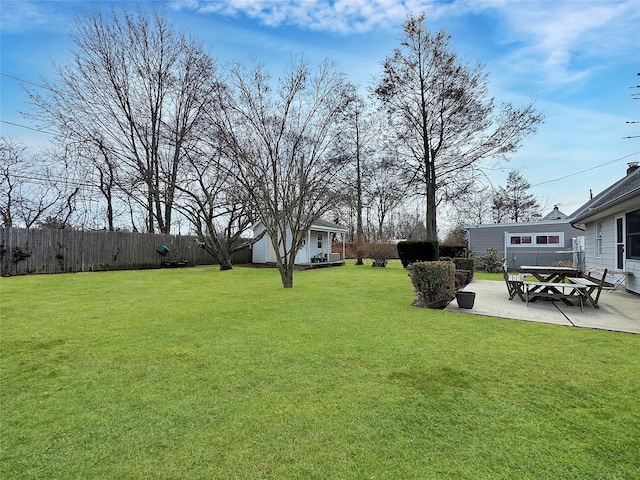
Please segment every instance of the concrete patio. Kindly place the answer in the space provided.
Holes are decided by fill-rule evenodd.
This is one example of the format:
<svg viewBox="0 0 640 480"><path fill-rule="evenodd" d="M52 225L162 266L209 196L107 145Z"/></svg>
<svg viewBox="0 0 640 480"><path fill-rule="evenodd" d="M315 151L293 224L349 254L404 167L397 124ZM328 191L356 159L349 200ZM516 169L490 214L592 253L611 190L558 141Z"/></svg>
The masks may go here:
<svg viewBox="0 0 640 480"><path fill-rule="evenodd" d="M588 328L640 334L640 296L618 290L614 291L602 290L598 304L600 308L596 309L586 304L582 312L579 306L568 306L558 301L551 301L539 300L528 305L517 297L509 301L505 281L473 280L464 290L476 292L475 303L473 309L460 309L454 299L445 310L478 315L482 315L512 319Z"/></svg>

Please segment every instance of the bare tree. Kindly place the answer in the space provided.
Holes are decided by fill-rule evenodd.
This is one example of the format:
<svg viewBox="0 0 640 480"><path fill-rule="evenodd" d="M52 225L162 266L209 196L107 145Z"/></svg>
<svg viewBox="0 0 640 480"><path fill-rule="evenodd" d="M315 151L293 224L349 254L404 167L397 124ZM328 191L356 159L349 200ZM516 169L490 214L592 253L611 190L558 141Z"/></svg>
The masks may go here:
<svg viewBox="0 0 640 480"><path fill-rule="evenodd" d="M377 152L382 146L382 129L381 120L363 98L355 92L355 86L352 91L350 101L344 113L344 135L342 141L341 150L350 157L349 174L344 176L345 190L352 193L350 200L354 203L356 221L355 230L355 243L358 248L365 240L363 211L365 194L371 180L371 165ZM355 265L363 265L362 249L356 248L357 256Z"/></svg>
<svg viewBox="0 0 640 480"><path fill-rule="evenodd" d="M216 86L213 62L200 46L174 30L164 17L158 14L148 15L140 10L135 15L123 10L120 15L113 10L109 16L96 9L88 18L77 18L77 27L74 39L77 48L72 64L56 66L57 80L46 84L50 92L45 96L29 93L38 110L36 115L51 128L57 128L62 137L77 144L90 144L103 159L99 164L100 188L110 188L112 177L102 182L103 174L113 174L107 170L117 166L119 173L119 187L144 210L148 231L170 232L177 177L182 160L198 141L198 130L203 124ZM110 190L102 192L110 196Z"/></svg>
<svg viewBox="0 0 640 480"><path fill-rule="evenodd" d="M78 192L77 187L69 193L67 187L66 176L55 170L55 162L46 162L39 156L30 154L24 145L3 137L0 140L0 214L3 226L8 227L21 227L30 228L45 220L47 216L57 218L67 210L66 222L73 210L73 200Z"/></svg>
<svg viewBox="0 0 640 480"><path fill-rule="evenodd" d="M180 195L175 208L186 217L194 228L201 246L218 261L221 270L232 270L232 254L259 240L261 236L243 240L243 235L254 221L242 186L237 184L231 172L235 165L224 157L220 149L187 157L182 177L176 187Z"/></svg>
<svg viewBox="0 0 640 480"><path fill-rule="evenodd" d="M22 197L22 188L28 179L24 157L26 148L24 146L3 137L0 140L0 215L2 219L2 223L4 227L12 227L14 222L17 208L20 203L24 201Z"/></svg>
<svg viewBox="0 0 640 480"><path fill-rule="evenodd" d="M375 204L375 213L377 221L377 238L380 240L385 236L383 231L385 222L389 214L397 207L401 204L405 196L404 189L396 167L391 158L385 158L375 163L372 170L372 180L367 190L371 204Z"/></svg>
<svg viewBox="0 0 640 480"><path fill-rule="evenodd" d="M449 37L443 30L433 34L424 27L425 14L418 16L409 15L404 25L404 37L399 48L384 61L382 77L374 86L374 91L386 109L391 127L396 133L397 143L406 163L407 182L425 197L427 238L437 239L436 209L439 199L452 197L468 189L472 181L470 166L483 159L491 157L505 159L506 155L518 149L524 136L534 132L541 120L531 103L520 110L507 103L497 113L493 98L488 97L488 77L480 65L471 66L461 61L449 47Z"/></svg>
<svg viewBox="0 0 640 480"><path fill-rule="evenodd" d="M311 224L330 208L335 188L335 179L346 164L346 157L335 151L341 131L338 127L349 95L348 86L343 75L337 73L331 64L325 63L312 73L305 62L301 60L291 66L274 85L262 66L254 66L250 72L238 65L230 68L227 95L220 102L221 107L219 125L230 157L234 162L233 174L246 193L248 203L261 221L272 243L283 287L293 288L293 274L296 255L302 246Z"/></svg>
<svg viewBox="0 0 640 480"><path fill-rule="evenodd" d="M455 215L462 223L477 224L490 223L492 220L492 207L494 196L494 191L492 187L475 184L479 186L473 190L452 205Z"/></svg>
<svg viewBox="0 0 640 480"><path fill-rule="evenodd" d="M518 171L510 171L507 177L506 186L498 189L493 198L492 207L494 223L511 222L532 221L540 218L540 208L536 197L529 192L530 184Z"/></svg>

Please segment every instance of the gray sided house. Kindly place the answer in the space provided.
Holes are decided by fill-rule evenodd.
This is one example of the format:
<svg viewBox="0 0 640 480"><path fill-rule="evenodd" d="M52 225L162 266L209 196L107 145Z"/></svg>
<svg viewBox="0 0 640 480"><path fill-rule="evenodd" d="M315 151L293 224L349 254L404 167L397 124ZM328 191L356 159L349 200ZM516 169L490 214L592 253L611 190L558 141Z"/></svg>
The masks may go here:
<svg viewBox="0 0 640 480"><path fill-rule="evenodd" d="M320 219L315 221L308 232L303 246L297 254L295 261L296 265L314 266L337 265L344 264L345 253L344 236L347 233L348 229L327 221ZM270 238L267 233L257 242L252 246L252 262L258 264L276 264L276 255ZM342 244L340 252L333 252L333 237L337 234L342 234ZM253 230L255 237L264 231L264 225L258 221Z"/></svg>
<svg viewBox="0 0 640 480"><path fill-rule="evenodd" d="M572 224L584 224L585 232L585 270L597 269L602 270L607 269L611 273L607 280L613 283L619 282L621 286L632 292L640 293L640 169L637 163L630 163L626 176L593 198L573 213Z"/></svg>
<svg viewBox="0 0 640 480"><path fill-rule="evenodd" d="M573 226L567 216L561 212L555 207L553 211L539 221L512 223L468 225L464 227L469 233L469 248L475 257L486 256L488 247L496 249L499 257L506 258L507 265L510 270L515 270L524 265L551 265L560 262L576 263L578 259L574 256L577 251L576 244L579 244L583 231Z"/></svg>

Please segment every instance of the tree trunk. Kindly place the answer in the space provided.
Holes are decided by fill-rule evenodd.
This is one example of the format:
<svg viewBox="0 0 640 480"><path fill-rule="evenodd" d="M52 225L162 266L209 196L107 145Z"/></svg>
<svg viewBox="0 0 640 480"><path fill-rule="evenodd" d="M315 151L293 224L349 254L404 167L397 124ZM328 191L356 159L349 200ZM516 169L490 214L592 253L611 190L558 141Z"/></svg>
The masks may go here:
<svg viewBox="0 0 640 480"><path fill-rule="evenodd" d="M426 232L427 240L437 240L437 229L436 208L435 163L435 156L432 154L427 164L428 174L429 175L426 187Z"/></svg>
<svg viewBox="0 0 640 480"><path fill-rule="evenodd" d="M229 254L228 249L221 249L218 255L218 259L221 271L231 270L233 268L231 259L231 255Z"/></svg>
<svg viewBox="0 0 640 480"><path fill-rule="evenodd" d="M363 261L361 247L364 237L363 232L362 211L363 207L362 200L362 177L361 170L360 147L359 130L356 126L356 171L357 175L356 182L357 195L356 230L356 251L357 259L354 265L363 265Z"/></svg>
<svg viewBox="0 0 640 480"><path fill-rule="evenodd" d="M284 288L293 288L293 268L289 266L282 265L279 269L281 276L282 284Z"/></svg>

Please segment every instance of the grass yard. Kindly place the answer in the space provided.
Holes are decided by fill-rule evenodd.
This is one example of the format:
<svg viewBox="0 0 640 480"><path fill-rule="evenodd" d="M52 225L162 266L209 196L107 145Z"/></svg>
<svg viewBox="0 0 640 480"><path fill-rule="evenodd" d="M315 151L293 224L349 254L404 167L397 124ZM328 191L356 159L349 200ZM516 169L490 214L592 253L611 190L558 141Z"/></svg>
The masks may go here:
<svg viewBox="0 0 640 480"><path fill-rule="evenodd" d="M222 273L215 268L176 269L0 278L0 349L1 440L0 477L4 479L511 479L640 479L640 336L411 308L414 295L407 273L395 262L385 269L351 265L295 273L293 289L283 290L277 270L241 268Z"/></svg>

